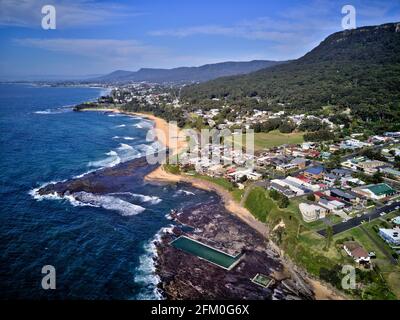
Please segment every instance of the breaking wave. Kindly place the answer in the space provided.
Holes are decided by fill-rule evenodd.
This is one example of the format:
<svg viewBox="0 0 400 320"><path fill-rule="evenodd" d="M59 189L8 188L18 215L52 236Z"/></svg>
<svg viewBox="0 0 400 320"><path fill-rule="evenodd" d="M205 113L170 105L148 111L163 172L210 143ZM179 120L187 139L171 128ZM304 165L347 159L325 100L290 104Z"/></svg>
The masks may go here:
<svg viewBox="0 0 400 320"><path fill-rule="evenodd" d="M177 197L179 195L183 195L181 194L188 195L195 195L195 193L193 193L193 192L182 189L179 190L174 193L173 197Z"/></svg>
<svg viewBox="0 0 400 320"><path fill-rule="evenodd" d="M72 106L70 105L66 106L65 106L58 108L52 109L48 108L50 109L41 110L33 112L35 114L45 115L58 114L67 112L71 112L72 110Z"/></svg>
<svg viewBox="0 0 400 320"><path fill-rule="evenodd" d="M94 161L89 162L88 166L91 167L103 168L104 167L112 167L120 163L121 163L121 159L118 154L118 153L114 151L111 151L105 154L109 156L107 158L102 160Z"/></svg>
<svg viewBox="0 0 400 320"><path fill-rule="evenodd" d="M135 128L144 129L149 129L154 127L154 125L152 121L144 120L143 120L138 123L133 125Z"/></svg>
<svg viewBox="0 0 400 320"><path fill-rule="evenodd" d="M149 203L153 205L160 203L163 200L156 196L151 196L139 194L137 194L129 192L121 192L117 193L110 194L112 195L120 195L127 196L133 199L133 200L137 200L143 203Z"/></svg>
<svg viewBox="0 0 400 320"><path fill-rule="evenodd" d="M85 205L87 205L104 208L104 209L118 211L121 215L126 216L131 216L136 215L146 210L144 208L138 205L133 204L113 196L107 195L96 195L91 193L83 192L73 193L72 198L73 196L74 200Z"/></svg>
<svg viewBox="0 0 400 320"><path fill-rule="evenodd" d="M136 138L127 136L124 137L120 136L115 136L111 139L121 139L125 140L130 141L136 140Z"/></svg>
<svg viewBox="0 0 400 320"><path fill-rule="evenodd" d="M157 251L156 244L161 241L162 235L166 233L172 232L172 226L163 228L158 232L156 233L155 237L145 244L144 247L145 253L139 257L140 265L136 268L135 273L134 281L142 286L141 292L138 294L137 299L140 300L159 300L163 299L162 293L158 287L158 285L161 281L160 277L155 273L155 261L157 257Z"/></svg>
<svg viewBox="0 0 400 320"><path fill-rule="evenodd" d="M56 182L50 182L32 190L28 192L32 197L38 201L47 200L68 200L72 206L87 206L96 207L119 212L123 216L132 216L138 214L146 210L142 206L136 205L118 198L111 195L96 195L91 193L83 192L84 191L71 194L66 193L63 197L56 193L44 195L40 195L38 192L39 190L47 185Z"/></svg>

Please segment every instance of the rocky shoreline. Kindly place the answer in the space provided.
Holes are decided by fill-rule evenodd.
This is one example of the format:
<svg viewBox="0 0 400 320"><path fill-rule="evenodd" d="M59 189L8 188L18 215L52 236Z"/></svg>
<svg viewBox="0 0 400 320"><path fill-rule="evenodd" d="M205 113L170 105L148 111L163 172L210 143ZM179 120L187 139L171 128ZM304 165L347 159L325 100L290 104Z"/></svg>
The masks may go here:
<svg viewBox="0 0 400 320"><path fill-rule="evenodd" d="M173 232L163 234L160 241L156 245L158 255L155 262L157 275L161 278L160 288L167 299L313 299L314 295L311 288L300 274L295 274L287 269L279 256L268 243L264 237L239 218L233 215L225 207L223 201L219 195L215 193L209 201L184 209L180 212L171 214L174 224ZM113 167L100 170L66 181L49 184L38 189L37 193L42 196L56 194L60 196L73 195L78 195L82 192L97 194L103 194L128 190L132 184L151 183L143 179L148 173L154 170L157 166L149 166L145 158L139 158ZM168 244L182 233L218 249L232 255L244 252L244 256L232 270L228 271L207 261L203 260L179 250ZM267 289L250 281L258 273L266 275L274 280Z"/></svg>
<svg viewBox="0 0 400 320"><path fill-rule="evenodd" d="M156 244L158 256L156 260L156 272L162 281L159 286L167 299L180 300L229 299L236 300L240 299L259 300L310 300L315 298L311 287L300 273L294 273L286 268L279 256L262 236L238 218L234 216L225 209L219 196L215 195L210 202L201 204L170 215L176 224L170 233L162 235L161 240ZM232 255L243 253L243 257L237 265L229 271L200 258L184 252L171 246L170 242L182 235L184 235ZM261 286L251 281L257 274L263 274L273 280L267 288Z"/></svg>

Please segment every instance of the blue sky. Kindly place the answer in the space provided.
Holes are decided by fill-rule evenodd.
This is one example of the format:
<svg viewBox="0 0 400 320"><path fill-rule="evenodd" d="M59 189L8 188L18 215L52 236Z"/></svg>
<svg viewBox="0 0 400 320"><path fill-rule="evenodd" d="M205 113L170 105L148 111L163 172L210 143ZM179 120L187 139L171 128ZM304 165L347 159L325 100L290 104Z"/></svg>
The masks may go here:
<svg viewBox="0 0 400 320"><path fill-rule="evenodd" d="M61 0L21 0L17 5L15 0L0 0L0 78L22 78L33 75L43 76L56 75L75 76L107 73L117 69L136 70L142 67L170 68L180 66L193 66L230 60L239 61L258 59L281 60L298 58L320 43L325 37L334 32L341 31L342 7L347 4L354 5L357 13L357 26L371 25L400 21L400 0L349 0L345 1L325 0L292 1L288 0L271 1L265 0L136 0L127 1ZM41 25L41 7L50 3L56 7L57 30L42 30Z"/></svg>

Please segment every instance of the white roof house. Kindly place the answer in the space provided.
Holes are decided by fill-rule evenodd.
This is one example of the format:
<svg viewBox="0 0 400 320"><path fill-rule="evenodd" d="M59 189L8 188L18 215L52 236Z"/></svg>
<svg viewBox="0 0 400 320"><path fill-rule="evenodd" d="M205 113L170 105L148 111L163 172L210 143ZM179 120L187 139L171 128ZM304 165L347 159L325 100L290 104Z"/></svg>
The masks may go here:
<svg viewBox="0 0 400 320"><path fill-rule="evenodd" d="M325 217L328 211L328 210L320 206L314 204L300 203L299 205L299 209L305 222L312 222Z"/></svg>
<svg viewBox="0 0 400 320"><path fill-rule="evenodd" d="M392 229L388 229L380 228L379 231L379 235L387 242L392 245L399 246L400 246L400 227L396 226L396 227Z"/></svg>

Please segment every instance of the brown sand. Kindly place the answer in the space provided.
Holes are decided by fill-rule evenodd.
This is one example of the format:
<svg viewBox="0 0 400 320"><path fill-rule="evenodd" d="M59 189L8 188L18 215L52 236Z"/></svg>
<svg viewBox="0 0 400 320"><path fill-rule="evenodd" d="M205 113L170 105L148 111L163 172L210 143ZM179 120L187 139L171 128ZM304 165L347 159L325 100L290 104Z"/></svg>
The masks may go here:
<svg viewBox="0 0 400 320"><path fill-rule="evenodd" d="M144 180L148 181L170 183L184 182L189 183L195 187L203 190L215 192L220 195L223 200L226 209L238 217L258 232L264 236L268 235L268 229L266 225L258 220L245 208L235 201L229 191L220 186L208 181L185 175L177 175L166 172L162 165L146 176ZM123 112L117 109L112 109L92 108L90 109L84 109L81 111L99 111L119 113L138 116L152 120L155 124L157 138L160 142L171 150L172 154L177 154L183 151L187 146L187 142L186 137L180 129L176 125L172 130L178 134L170 139L177 139L177 143L170 143L169 130L169 124L165 120L146 113ZM345 298L333 290L327 287L317 280L308 278L308 280L312 286L317 300L342 300Z"/></svg>
<svg viewBox="0 0 400 320"><path fill-rule="evenodd" d="M151 114L145 113L127 112L112 108L87 108L80 111L95 111L110 112L137 116L148 119L153 121L155 125L154 128L157 129L155 133L156 133L157 140L161 142L164 146L168 147L173 155L182 152L187 146L187 140L185 135L183 131L178 128L177 125L168 123L166 120L157 117Z"/></svg>
<svg viewBox="0 0 400 320"><path fill-rule="evenodd" d="M177 175L166 172L162 166L159 167L144 178L148 181L171 182L175 183L178 182L184 182L189 183L196 188L208 191L213 191L220 195L224 203L226 209L230 212L234 214L264 236L266 235L268 230L265 224L255 219L255 217L245 208L235 201L229 191L228 191L222 187L211 182L190 176L184 175Z"/></svg>

